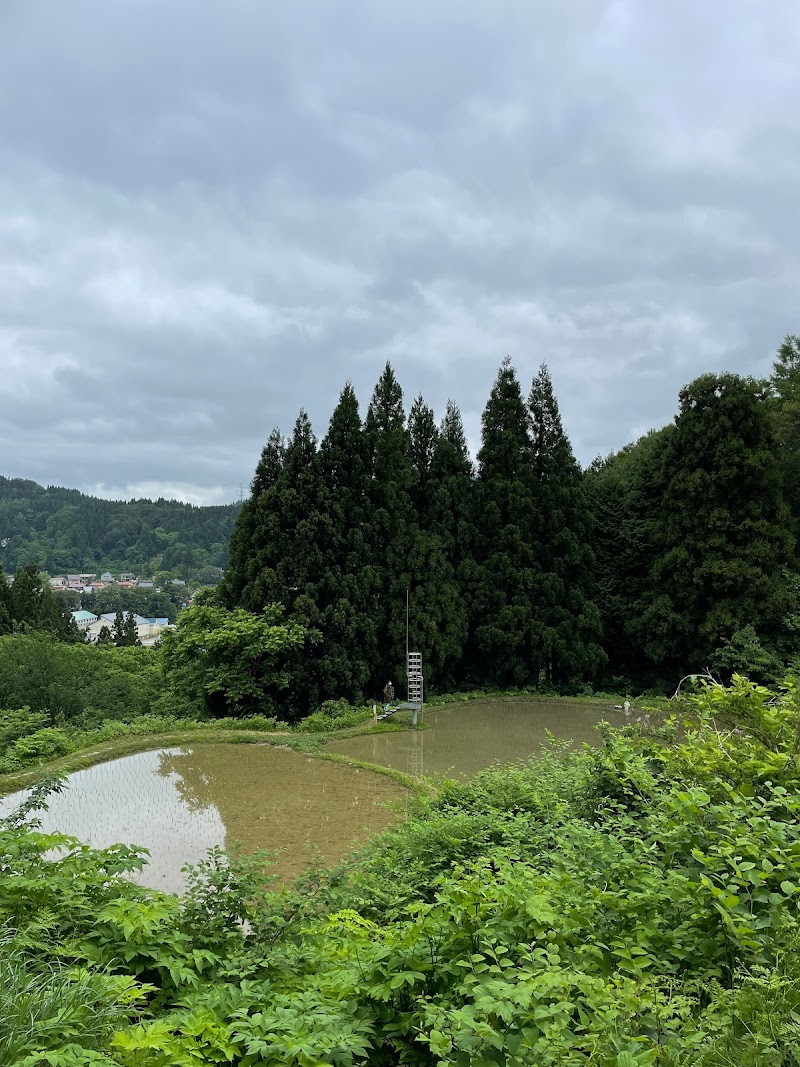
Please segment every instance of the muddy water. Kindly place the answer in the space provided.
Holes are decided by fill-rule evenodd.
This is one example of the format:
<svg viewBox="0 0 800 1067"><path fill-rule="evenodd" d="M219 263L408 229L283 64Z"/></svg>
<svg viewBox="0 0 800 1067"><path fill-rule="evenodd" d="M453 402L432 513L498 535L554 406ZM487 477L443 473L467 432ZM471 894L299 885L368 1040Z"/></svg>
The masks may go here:
<svg viewBox="0 0 800 1067"><path fill-rule="evenodd" d="M398 815L385 805L404 799L408 791L385 776L267 746L204 744L193 747L146 752L98 765L69 776L67 790L50 798L50 811L41 815L42 829L65 832L98 848L118 842L142 845L150 849L151 857L138 881L166 891L179 891L186 885L180 867L203 859L208 849L216 845L229 848L238 840L246 851L263 848L280 850L273 871L284 884L302 872L316 858L330 863L342 857L358 841L383 828ZM25 794L19 793L0 800L0 816L9 813Z"/></svg>
<svg viewBox="0 0 800 1067"><path fill-rule="evenodd" d="M425 730L357 737L330 743L326 749L407 772L431 775L469 776L496 761L505 764L534 755L547 739L547 731L560 739L597 744L600 739L594 726L603 719L616 726L629 721L622 711L558 702L509 700L505 701L458 704L424 710Z"/></svg>

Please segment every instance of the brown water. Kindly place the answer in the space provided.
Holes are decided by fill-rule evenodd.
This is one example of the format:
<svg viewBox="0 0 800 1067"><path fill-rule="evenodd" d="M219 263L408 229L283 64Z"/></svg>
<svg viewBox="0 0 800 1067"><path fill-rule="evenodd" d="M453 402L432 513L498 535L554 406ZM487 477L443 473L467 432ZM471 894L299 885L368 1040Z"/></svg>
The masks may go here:
<svg viewBox="0 0 800 1067"><path fill-rule="evenodd" d="M504 701L456 704L424 710L425 730L362 736L329 743L325 749L381 765L417 774L434 775L469 776L495 762L505 764L534 755L546 741L548 732L561 739L598 745L600 738L595 726L601 719L618 726L630 721L622 711L568 703L512 699Z"/></svg>
<svg viewBox="0 0 800 1067"><path fill-rule="evenodd" d="M98 765L68 776L68 789L49 798L49 811L41 815L43 830L65 832L99 849L118 842L147 846L152 856L138 881L172 893L185 887L181 866L201 860L212 846L230 847L238 840L246 852L261 848L281 850L272 869L281 883L289 882L317 859L335 863L357 842L382 829L398 816L385 805L408 797L407 790L386 776L264 745L200 744L192 747L145 752ZM0 799L0 816L9 813L25 795L25 791Z"/></svg>

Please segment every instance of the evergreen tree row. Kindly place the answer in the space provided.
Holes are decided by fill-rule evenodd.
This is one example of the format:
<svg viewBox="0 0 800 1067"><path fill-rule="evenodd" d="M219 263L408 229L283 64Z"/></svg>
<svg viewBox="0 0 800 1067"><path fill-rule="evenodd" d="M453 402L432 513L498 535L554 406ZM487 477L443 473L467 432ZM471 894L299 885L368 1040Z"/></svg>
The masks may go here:
<svg viewBox="0 0 800 1067"><path fill-rule="evenodd" d="M345 385L325 436L319 443L303 410L288 441L274 430L262 452L250 491L230 543L230 562L218 594L223 605L258 611L274 601L320 635L293 673L293 702L299 710L331 697L359 698L378 695L389 678L404 686L407 590L410 595L411 646L423 654L427 683L439 690L474 684L568 686L597 673L603 662L600 615L592 599L594 568L582 475L563 429L548 370L542 365L526 399L509 359L501 367L483 415L482 445L473 466L459 411L451 401L440 424L421 396L414 400L407 417L401 388L389 364L381 375L363 420L352 385Z"/></svg>
<svg viewBox="0 0 800 1067"><path fill-rule="evenodd" d="M586 475L587 496L594 518L592 544L596 561L597 601L602 616L609 688L618 691L638 682L673 687L682 674L709 670L725 677L737 670L764 681L780 677L787 665L797 667L800 654L800 582L795 549L800 511L800 338L790 336L781 344L770 381L762 381L726 373L701 376L681 391L676 421L590 467Z"/></svg>
<svg viewBox="0 0 800 1067"><path fill-rule="evenodd" d="M18 570L10 582L0 565L0 636L13 632L48 631L60 640L77 643L82 637L67 606L61 598L57 597L43 580L35 563Z"/></svg>
<svg viewBox="0 0 800 1067"><path fill-rule="evenodd" d="M536 686L569 690L588 679L609 689L673 687L683 674L711 669L724 677L738 669L768 680L800 656L800 577L795 550L800 519L800 338L786 337L768 382L727 374L703 375L682 390L675 422L581 471L565 435L547 367L541 366L526 397L509 359L502 363L483 414L481 446L473 465L458 408L450 401L440 425L421 396L414 400L406 417L402 390L389 364L380 377L363 420L352 385L345 386L324 438L318 442L304 411L287 441L275 430L265 446L230 545L230 564L219 592L223 605L257 611L275 601L319 635L295 670L291 700L299 711L330 697L375 697L389 678L403 691L407 589L410 593L411 645L423 653L427 683L439 691L470 686Z"/></svg>

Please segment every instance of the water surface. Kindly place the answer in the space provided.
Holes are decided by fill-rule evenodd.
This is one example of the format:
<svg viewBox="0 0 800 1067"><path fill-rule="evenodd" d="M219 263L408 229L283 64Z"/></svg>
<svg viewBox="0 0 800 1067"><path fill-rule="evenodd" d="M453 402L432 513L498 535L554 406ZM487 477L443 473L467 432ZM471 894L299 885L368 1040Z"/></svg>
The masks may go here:
<svg viewBox="0 0 800 1067"><path fill-rule="evenodd" d="M425 730L362 736L329 743L326 749L380 765L418 774L433 775L469 776L497 761L505 764L534 755L547 740L548 731L560 739L597 744L601 741L595 725L603 719L617 726L629 721L623 711L595 706L542 701L510 699L502 701L471 702L424 709Z"/></svg>
<svg viewBox="0 0 800 1067"><path fill-rule="evenodd" d="M69 776L66 790L49 798L49 811L41 814L42 829L67 833L99 849L118 842L146 846L151 857L138 881L166 891L179 891L186 885L180 867L203 859L212 846L230 847L238 840L246 852L262 848L281 850L273 870L281 883L289 882L317 859L330 863L337 861L357 842L384 828L398 815L386 805L405 798L408 791L386 776L264 745L200 744L195 746L144 752L97 765ZM8 813L27 795L25 791L0 799L0 816Z"/></svg>

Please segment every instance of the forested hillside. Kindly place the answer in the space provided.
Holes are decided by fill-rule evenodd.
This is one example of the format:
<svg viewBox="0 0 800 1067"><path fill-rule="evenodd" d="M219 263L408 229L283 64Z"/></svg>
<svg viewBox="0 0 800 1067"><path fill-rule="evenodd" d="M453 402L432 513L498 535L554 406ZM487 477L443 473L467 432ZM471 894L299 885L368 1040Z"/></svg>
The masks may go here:
<svg viewBox="0 0 800 1067"><path fill-rule="evenodd" d="M794 545L800 506L797 448L800 405L800 341L789 336L780 348L770 382L726 374L703 375L681 391L675 422L581 472L564 431L549 373L543 365L526 394L509 360L503 361L484 411L477 463L469 454L459 411L451 401L440 425L421 395L405 410L402 388L387 364L362 420L353 388L346 384L323 440L318 441L303 410L288 441L275 430L265 445L231 543L230 564L218 594L224 606L260 611L273 602L320 635L292 682L295 707L313 707L325 698L379 693L387 679L403 677L406 591L411 590L411 645L423 653L427 682L439 690L470 686L526 686L573 691L589 684L619 691L673 686L683 674L711 668L725 678L738 668L764 679L775 678L800 652L800 593Z"/></svg>
<svg viewBox="0 0 800 1067"><path fill-rule="evenodd" d="M45 488L31 481L0 476L0 563L8 573L31 562L53 574L68 571L132 569L151 575L160 571L182 579L193 577L213 581L227 561L227 545L240 505L198 507L170 499L111 501L86 495L76 490L53 487Z"/></svg>

